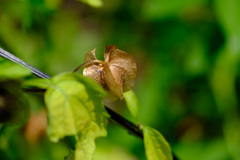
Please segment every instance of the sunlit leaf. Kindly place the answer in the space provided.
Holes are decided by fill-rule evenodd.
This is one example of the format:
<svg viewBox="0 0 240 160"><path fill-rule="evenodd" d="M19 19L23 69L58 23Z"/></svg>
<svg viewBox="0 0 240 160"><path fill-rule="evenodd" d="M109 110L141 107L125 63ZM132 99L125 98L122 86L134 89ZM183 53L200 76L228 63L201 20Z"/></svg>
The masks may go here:
<svg viewBox="0 0 240 160"><path fill-rule="evenodd" d="M54 82L57 83L64 80L75 80L80 82L85 85L87 90L89 91L87 92L95 92L93 93L97 95L97 97L103 97L107 96L106 92L102 89L102 87L93 80L90 78L83 76L79 74L66 73L64 74L60 74L54 78Z"/></svg>
<svg viewBox="0 0 240 160"><path fill-rule="evenodd" d="M64 73L51 78L51 80L32 80L25 83L29 86L42 87L42 88L47 87L44 85L49 85L45 94L45 102L47 106L48 112L49 123L48 128L48 133L49 137L52 142L57 142L61 139L67 136L75 135L77 142L76 150L75 159L91 159L93 153L95 149L95 145L94 138L101 136L106 136L107 133L106 128L106 122L108 117L109 117L102 103L101 97L107 96L102 88L93 80L87 77L77 74L68 73Z"/></svg>
<svg viewBox="0 0 240 160"><path fill-rule="evenodd" d="M144 142L146 155L148 160L173 160L170 146L163 136L156 130L152 128L145 126L143 126Z"/></svg>
<svg viewBox="0 0 240 160"><path fill-rule="evenodd" d="M124 93L125 100L128 108L133 116L136 118L137 118L139 109L138 104L137 98L136 97L133 91L131 90L129 91Z"/></svg>

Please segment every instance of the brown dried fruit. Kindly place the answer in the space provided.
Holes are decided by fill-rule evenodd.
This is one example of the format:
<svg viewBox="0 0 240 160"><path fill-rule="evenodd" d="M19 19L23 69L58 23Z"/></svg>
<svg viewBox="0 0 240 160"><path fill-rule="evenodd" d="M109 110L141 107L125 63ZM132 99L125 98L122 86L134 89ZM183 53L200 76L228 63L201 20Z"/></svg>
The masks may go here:
<svg viewBox="0 0 240 160"><path fill-rule="evenodd" d="M86 66L86 67L83 71L83 75L91 78L101 85L108 93L109 97L105 99L112 101L117 99L118 98L122 99L124 98L123 93L133 88L134 84L137 74L137 68L136 63L133 57L127 53L118 49L115 45L109 45L108 47L107 45L104 54L104 61L97 60L96 56L95 55L95 49L91 51L86 54L84 60L84 64L80 65L77 69L74 70L74 72L78 71L81 67Z"/></svg>

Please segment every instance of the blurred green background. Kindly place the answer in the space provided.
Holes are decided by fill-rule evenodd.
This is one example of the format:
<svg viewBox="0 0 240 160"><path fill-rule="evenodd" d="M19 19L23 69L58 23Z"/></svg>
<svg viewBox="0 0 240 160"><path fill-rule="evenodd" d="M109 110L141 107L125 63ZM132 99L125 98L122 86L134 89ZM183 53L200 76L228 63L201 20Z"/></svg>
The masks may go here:
<svg viewBox="0 0 240 160"><path fill-rule="evenodd" d="M186 160L240 160L240 118L239 114L240 108L240 17L240 0L144 0L133 1L125 0L102 0L102 7L92 7L101 5L101 1L95 0L0 0L1 17L0 26L0 46L48 74L52 75L67 71L72 71L79 65L83 63L84 54L95 48L99 59L103 59L103 52L106 45L114 44L124 51L128 52L135 58L138 68L138 75L134 89L138 98L140 109L139 119L141 123L156 128L163 134L170 144L174 153L179 159ZM46 121L46 113L40 96L26 95L31 109L31 115L27 122L24 126L12 125L0 128L0 159L8 160L54 160L61 159L70 152L64 141L58 144L50 143L45 135ZM130 135L125 130L109 123L108 132L108 138L97 138L97 149L95 155L96 160L112 159L140 160L146 159L142 140ZM118 111L130 120L126 109L122 108Z"/></svg>

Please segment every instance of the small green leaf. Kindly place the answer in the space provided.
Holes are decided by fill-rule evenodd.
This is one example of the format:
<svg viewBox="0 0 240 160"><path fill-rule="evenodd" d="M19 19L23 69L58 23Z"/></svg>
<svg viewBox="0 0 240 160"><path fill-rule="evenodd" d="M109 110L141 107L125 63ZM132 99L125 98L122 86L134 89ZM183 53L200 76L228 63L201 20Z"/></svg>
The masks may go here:
<svg viewBox="0 0 240 160"><path fill-rule="evenodd" d="M24 88L28 88L35 87L39 88L46 89L50 86L51 86L51 80L47 79L31 79L29 80L28 80L24 82L22 83L24 84L22 84Z"/></svg>
<svg viewBox="0 0 240 160"><path fill-rule="evenodd" d="M145 126L143 126L144 142L146 155L148 160L171 160L173 159L170 146L161 133L160 133L156 130L152 128Z"/></svg>
<svg viewBox="0 0 240 160"><path fill-rule="evenodd" d="M139 109L138 104L137 98L136 97L133 91L131 90L129 91L124 93L124 95L127 106L131 113L134 117L135 118L137 119Z"/></svg>
<svg viewBox="0 0 240 160"><path fill-rule="evenodd" d="M89 6L96 7L102 7L103 3L102 4L102 0L77 0L80 1L89 5Z"/></svg>
<svg viewBox="0 0 240 160"><path fill-rule="evenodd" d="M17 79L25 77L31 74L31 71L19 65L7 60L0 58L0 75L1 79Z"/></svg>

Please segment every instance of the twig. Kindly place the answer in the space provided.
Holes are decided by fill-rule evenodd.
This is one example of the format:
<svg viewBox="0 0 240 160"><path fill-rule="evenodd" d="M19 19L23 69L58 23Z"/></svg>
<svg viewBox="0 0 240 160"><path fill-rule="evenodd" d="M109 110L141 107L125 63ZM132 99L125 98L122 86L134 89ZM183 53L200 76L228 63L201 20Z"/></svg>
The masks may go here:
<svg viewBox="0 0 240 160"><path fill-rule="evenodd" d="M112 110L105 106L106 109L110 116L111 116L110 121L116 123L127 130L128 130L129 133L134 135L142 139L143 139L143 131L139 128L141 127L137 126L131 122L121 116ZM1 56L14 62L27 68L31 70L33 74L40 78L51 78L50 76L41 71L34 67L17 57L6 51L1 48L0 49L0 56ZM25 91L30 92L32 91L37 92L43 92L46 90L39 89L41 90L36 89L32 90L30 89L26 89ZM178 160L174 154L173 155L173 160Z"/></svg>
<svg viewBox="0 0 240 160"><path fill-rule="evenodd" d="M138 137L142 139L143 139L143 133L141 129L137 126L131 122L127 120L118 114L107 107L105 106L106 109L109 114L110 114L111 118L110 120L112 120L114 124L115 123L116 123L124 128L129 131L130 134L133 134Z"/></svg>
<svg viewBox="0 0 240 160"><path fill-rule="evenodd" d="M1 56L14 62L27 68L31 70L32 73L41 78L50 78L50 76L46 74L34 67L24 61L10 53L6 51L1 48L0 49L0 56Z"/></svg>

